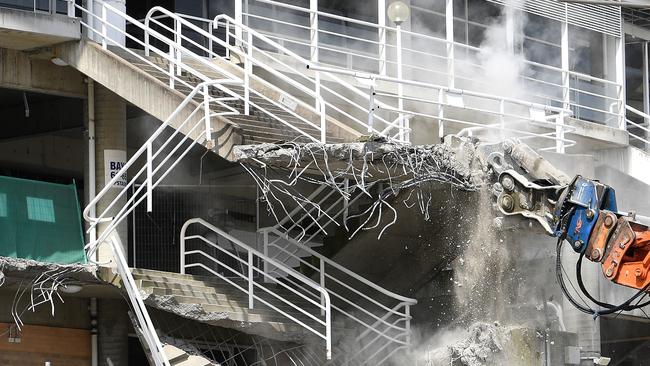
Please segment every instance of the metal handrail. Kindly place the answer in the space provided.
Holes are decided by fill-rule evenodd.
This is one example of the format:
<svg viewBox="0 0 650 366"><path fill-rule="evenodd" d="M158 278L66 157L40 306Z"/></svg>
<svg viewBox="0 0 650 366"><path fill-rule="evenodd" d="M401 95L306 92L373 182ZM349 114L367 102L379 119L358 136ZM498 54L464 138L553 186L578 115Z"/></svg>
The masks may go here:
<svg viewBox="0 0 650 366"><path fill-rule="evenodd" d="M241 52L240 50L187 20L188 16L174 13L160 6L156 6L150 9L145 17L144 30L145 55L148 55L152 47L150 40L151 34L157 39L166 39L166 37L153 30L150 25L152 19L159 26L175 34L177 39L172 46L178 47L187 53L193 54L193 52L182 47L182 41L187 42L199 48L209 54L210 58L217 56L212 50L212 42L236 52L248 62L262 67L277 77L313 97L318 101L320 121L320 126L316 126L310 121L300 116L280 102L266 98L260 93L249 87L249 80L252 73L252 67L243 68L245 92L244 101L248 111L248 105L251 105L310 139L317 141L308 133L300 129L264 108L250 101L248 94L251 90L265 99L271 104L296 117L320 131L320 142L325 143L326 135L326 106L321 97L309 89L291 79L257 59L251 54ZM182 33L183 26L210 40L210 47L206 48ZM156 20L163 17L152 15L158 12L174 20L174 30ZM221 73L231 74L202 57L198 57L201 64ZM184 63L180 68L187 68ZM217 21L210 24L219 24Z"/></svg>
<svg viewBox="0 0 650 366"><path fill-rule="evenodd" d="M261 41L276 49L282 54L288 56L293 60L306 67L310 62L301 56L272 40L265 35L257 31L225 14L215 16L213 22L218 25L220 21L225 21L239 27L244 31L256 37ZM369 101L370 99L366 93L344 80L333 74L328 72L322 73L340 86L361 98ZM356 109L365 109L349 98L323 85L318 86L327 91ZM360 124L366 129L370 128L367 123L361 121L344 112L340 109L335 107L334 103L325 101L330 107L352 119L356 123ZM315 82L313 79L301 73L302 76L311 82ZM377 120L387 123L387 121L377 116ZM383 135L381 131L377 130L371 131ZM234 51L239 51L235 47ZM228 47L233 47L229 45Z"/></svg>
<svg viewBox="0 0 650 366"><path fill-rule="evenodd" d="M299 242L284 236L285 234L278 230L273 228L267 228L266 231L271 232L292 242L293 244L298 246L310 255L315 257L327 264L351 277L369 287L370 287L379 292L398 301L407 303L410 305L416 305L418 300L399 295L376 284L353 272L310 248Z"/></svg>
<svg viewBox="0 0 650 366"><path fill-rule="evenodd" d="M410 109L401 109L390 107L384 107L384 109L401 115L418 117L438 121L439 129L442 129L442 122L448 122L463 125L468 125L475 129L492 129L515 133L525 136L522 138L537 138L556 141L557 150L563 150L567 147L574 146L576 142L563 136L567 133L572 132L576 128L564 125L564 117L571 116L573 112L569 109L544 105L537 103L468 90L458 89L436 84L395 78L383 75L359 72L350 70L327 67L316 65L308 65L310 69L321 70L351 76L360 79L367 79L373 82L380 81L400 85L409 85L437 91L439 100L430 100L414 97L392 95L385 93L374 93L374 95L395 98L433 105L439 108L438 115L416 112L414 106ZM478 112L499 117L502 122L497 124L486 124L451 118L444 116L444 107L448 105L441 97L448 94L459 96L467 96L490 100L500 103L501 107L498 112L483 108L464 106L465 110ZM504 111L504 102L527 108L556 113L555 115L547 116L547 120L539 120L519 115L510 114ZM505 118L523 121L528 121L543 126L556 128L556 134L537 133L511 128L506 126ZM548 120L556 116L554 123ZM369 110L371 116L374 110Z"/></svg>
<svg viewBox="0 0 650 366"><path fill-rule="evenodd" d="M625 123L631 125L635 128L642 129L640 130L645 131L645 136L640 136L636 134L630 132L629 128L627 129L628 133L631 137L644 143L650 146L650 128L642 125L631 120L626 116ZM650 123L650 115L635 108L631 106L626 104L625 106L626 110L644 119L644 123L646 124Z"/></svg>
<svg viewBox="0 0 650 366"><path fill-rule="evenodd" d="M240 80L226 80L219 79L198 84L188 95L183 101L149 138L146 143L141 146L110 181L106 183L104 188L91 200L83 211L83 217L90 224L89 231L101 222L110 221L115 219L104 217L106 213L112 209L114 205L128 189L123 189L113 202L97 217L90 217L91 207L96 205L110 190L135 163L140 158L145 157L148 163L147 166L141 168L136 177L143 173L146 168L148 176L153 176L161 166L154 170L151 166L153 161L163 150L172 139L167 139L165 143L159 147L156 152L152 152L152 144L189 104L194 101L195 96L209 86L216 86L222 88L223 84L227 83L240 84ZM204 101L198 105L179 127L184 126L204 104L215 100L211 99L208 101ZM146 187L150 195L150 189L154 189L149 178L147 182L139 188ZM174 136L179 132L179 128L175 128ZM129 185L133 185L135 181L133 178ZM231 113L238 113L234 109ZM222 105L226 108L231 108L226 105ZM197 125L205 121L201 120Z"/></svg>
<svg viewBox="0 0 650 366"><path fill-rule="evenodd" d="M259 301L326 340L327 359L331 359L332 332L331 327L331 300L327 290L309 278L258 251L217 227L200 218L194 218L185 222L181 229L180 239L181 267L182 274L187 267L198 266L218 276L249 295L249 308L254 308L254 299ZM199 238L213 247L227 253L224 249L220 248L218 244L210 241L200 235L186 236L187 228L193 224L199 224L231 242L246 252L248 259L247 263L248 269L247 276L242 275L238 276L247 280L248 288L244 289L237 285L226 277L200 263L186 264L186 255L200 253L205 256L210 257L212 261L229 269L234 273L238 272L219 260L201 251L186 251L186 240ZM287 300L283 299L286 304L316 320L326 328L324 334L282 310L276 307L254 293L254 286L262 287L259 283L255 282L253 276L255 270L269 279L315 304L326 320L321 321L300 306ZM314 302L305 295L275 279L254 266L253 257L262 259L298 281L316 291L320 294L320 303Z"/></svg>
<svg viewBox="0 0 650 366"><path fill-rule="evenodd" d="M563 96L570 98L573 107L577 110L583 109L594 113L598 116L608 115L606 107L598 106L605 104L607 100L621 100L622 83L590 75L575 71L528 60L522 60L523 64L543 72L559 73L565 81L562 85L556 85L558 92L556 97L539 95L525 90L526 99L539 100L545 103L567 103ZM297 12L305 14L305 19L309 16L310 26L287 24L291 26L314 30L312 23L317 16L320 22L327 18L373 29L372 33L380 35L378 40L364 39L363 42L377 46L379 54L372 56L355 52L349 47L338 50L332 45L316 44L310 43L308 37L303 37L304 41L300 41L289 35L282 33L264 32L279 40L287 41L304 45L309 47L343 53L371 59L378 62L381 69L386 67L381 65L396 64L386 57L386 49L396 48L396 45L385 42L387 32L398 32L397 28L302 7L271 0L254 0L258 2L290 10L293 15ZM408 30L400 29L401 34L427 41L439 43L441 50L448 49L439 53L431 53L402 46L402 52L413 52L443 59L449 59L449 48L454 49L458 48L460 52L467 51L471 53L483 52L481 48L438 37L415 32ZM614 96L589 92L589 89L571 86L569 80L580 79L601 85L614 87ZM450 72L459 80L471 80L472 84L483 84L480 80L469 79L458 73L454 73L448 70L440 71L430 68L419 67L414 63L403 63L403 68L410 68L416 71L424 71L451 76ZM602 98L599 101L581 105L576 94L598 94L593 97ZM338 37L348 40L354 40L352 36L318 28L316 32L323 33L333 37ZM261 15L253 14L249 12L244 15L273 23L279 20ZM525 81L544 84L544 80L531 78L525 75L519 75L520 79ZM453 62L469 62L461 58L454 57ZM480 64L470 63L474 66L481 68ZM616 115L621 118L622 109Z"/></svg>
<svg viewBox="0 0 650 366"><path fill-rule="evenodd" d="M408 347L410 343L410 307L417 304L417 300L396 294L370 281L313 250L302 243L284 235L284 233L274 228L263 229L265 248L274 247L315 271L319 276L321 285L335 298L342 301L341 305L333 304L332 308L350 320L361 326L363 330L356 340L361 347L354 357L360 355L373 344L382 340L386 343L386 347L391 344L401 347ZM273 234L285 240L305 253L307 257L313 256L320 262L314 266L295 252L289 253L287 248L269 243L269 234ZM398 304L388 306L378 300L373 296L368 294L367 290L361 291L359 286L365 286L397 303ZM341 288L342 292L333 290L332 285L327 286L328 281ZM368 304L363 306L353 297L357 297ZM344 278L333 273L341 273L350 277ZM336 270L327 272L327 265ZM347 305L352 311L342 308ZM394 321L389 321L389 317L393 317ZM382 315L376 315L379 311ZM402 326L397 323L404 323ZM371 319L369 321L362 318Z"/></svg>
<svg viewBox="0 0 650 366"><path fill-rule="evenodd" d="M382 25L357 19L334 14L318 10L313 10L303 7L280 2L272 0L255 0L256 2L263 3L304 13L315 14L329 18L364 26L371 28L380 29L390 31L397 31L396 27L392 27L387 25ZM571 75L581 77L590 80L612 85L618 87L622 87L622 84L609 80L570 70L566 70L554 66L542 64L534 61L524 60L524 63L554 71L562 72L566 72ZM473 46L455 41L447 40L447 39L403 29L400 29L402 33L446 44L451 44L453 46L479 52L483 50L479 47ZM386 43L385 47L394 47L396 46ZM378 41L366 40L378 44L382 44ZM339 36L346 36L343 33ZM266 19L271 21L271 18Z"/></svg>

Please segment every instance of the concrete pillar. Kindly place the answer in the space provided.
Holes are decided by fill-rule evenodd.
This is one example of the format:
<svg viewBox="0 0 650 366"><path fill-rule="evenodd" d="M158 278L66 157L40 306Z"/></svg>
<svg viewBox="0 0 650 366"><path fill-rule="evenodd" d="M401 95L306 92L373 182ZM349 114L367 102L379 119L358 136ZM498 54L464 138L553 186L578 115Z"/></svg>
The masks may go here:
<svg viewBox="0 0 650 366"><path fill-rule="evenodd" d="M95 166L96 192L100 192L110 180L111 174L115 174L119 169L119 165L126 162L126 102L114 93L95 82L95 144L96 162ZM96 210L97 216L101 215L122 190L125 182L119 181L109 191L97 204ZM112 256L110 249L106 244L102 244L97 254L97 260L102 263L111 260ZM119 200L104 217L110 217L116 214L126 204L126 193ZM127 224L125 220L116 230L124 247L127 243ZM108 223L102 223L98 225L97 236L101 236ZM126 257L127 255L127 248L122 248Z"/></svg>
<svg viewBox="0 0 650 366"><path fill-rule="evenodd" d="M98 360L99 366L128 366L128 334L129 328L128 307L124 301L117 299L102 299L98 301L98 315L97 319L98 339Z"/></svg>

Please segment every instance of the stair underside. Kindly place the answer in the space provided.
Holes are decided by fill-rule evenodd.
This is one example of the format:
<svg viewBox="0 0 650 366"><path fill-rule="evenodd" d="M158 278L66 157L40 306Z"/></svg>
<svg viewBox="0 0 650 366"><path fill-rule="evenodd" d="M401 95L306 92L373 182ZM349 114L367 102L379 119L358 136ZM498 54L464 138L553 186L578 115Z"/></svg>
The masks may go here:
<svg viewBox="0 0 650 366"><path fill-rule="evenodd" d="M248 308L248 294L216 277L208 277L140 269L133 269L132 272L147 306L172 313L185 318L216 326L233 329L243 332L281 341L289 341L299 343L322 341L319 337L302 326L256 300L253 310ZM315 321L291 306L266 293L262 289L256 288L256 293L263 299L293 317L318 330L322 330ZM266 288L321 319L318 308L297 295L277 285L265 284ZM119 277L108 268L104 267L100 271L101 278L117 286L122 286ZM247 284L239 279L233 281L243 288L247 288Z"/></svg>

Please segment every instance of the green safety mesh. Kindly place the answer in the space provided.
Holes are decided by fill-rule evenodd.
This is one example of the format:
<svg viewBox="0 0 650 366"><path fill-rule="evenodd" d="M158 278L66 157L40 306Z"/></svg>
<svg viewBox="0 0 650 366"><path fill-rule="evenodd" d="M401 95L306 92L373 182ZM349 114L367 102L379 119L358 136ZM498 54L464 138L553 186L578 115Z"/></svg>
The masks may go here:
<svg viewBox="0 0 650 366"><path fill-rule="evenodd" d="M0 256L12 257L64 264L85 263L84 246L79 203L77 199L76 188L74 184L68 185L57 184L0 176Z"/></svg>

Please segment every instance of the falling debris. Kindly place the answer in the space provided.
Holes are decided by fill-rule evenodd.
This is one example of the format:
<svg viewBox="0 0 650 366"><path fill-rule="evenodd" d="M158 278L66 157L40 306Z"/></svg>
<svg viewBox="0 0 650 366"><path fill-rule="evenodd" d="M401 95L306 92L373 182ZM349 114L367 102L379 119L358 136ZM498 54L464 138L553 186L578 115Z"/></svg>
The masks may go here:
<svg viewBox="0 0 650 366"><path fill-rule="evenodd" d="M288 202L308 212L315 207L320 217L322 209L304 193L315 189L299 189L307 185L314 187L328 186L345 200L350 200L353 194L363 194L373 198L374 203L359 215L348 217L343 223L347 227L347 219L361 217L362 224L352 233L352 237L361 230L374 229L384 214L392 215L392 220L378 231L378 238L397 221L397 211L389 200L406 191L403 202L408 208L417 207L428 221L434 193L426 188L433 183L446 184L461 190L472 191L479 189L482 183L480 165L475 159L476 146L472 140L451 139L444 144L417 146L404 145L372 137L366 142L339 144L298 143L249 145L235 147L236 158L255 180L272 216L279 222L281 217L292 217ZM304 229L300 224L294 222L298 228Z"/></svg>

